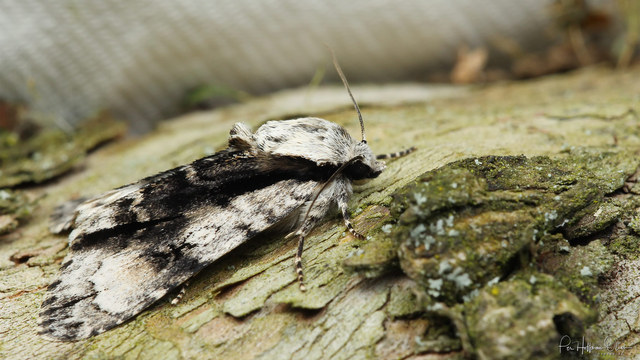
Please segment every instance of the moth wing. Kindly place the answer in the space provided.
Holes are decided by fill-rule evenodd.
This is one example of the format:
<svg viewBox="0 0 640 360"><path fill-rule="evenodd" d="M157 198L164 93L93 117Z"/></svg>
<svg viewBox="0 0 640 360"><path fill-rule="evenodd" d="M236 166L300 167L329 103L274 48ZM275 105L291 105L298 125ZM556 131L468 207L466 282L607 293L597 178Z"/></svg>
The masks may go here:
<svg viewBox="0 0 640 360"><path fill-rule="evenodd" d="M298 210L310 196L318 184L316 180L279 179L279 174L254 173L252 185L245 185L244 189L253 186L258 188L242 192L233 184L218 182L215 189L219 192L210 192L190 205L185 207L179 216L160 217L144 222L131 221L122 226L101 228L98 216L83 214L81 206L76 221L78 228L71 233L72 242L71 251L62 264L60 278L50 285L40 316L41 333L64 340L83 339L103 332L133 317L214 261L257 234L282 221ZM112 211L106 215L119 216L114 209L130 202L125 196L99 205ZM95 221L88 226L77 220ZM218 193L222 190L228 191L224 197ZM204 185L202 190L211 188Z"/></svg>
<svg viewBox="0 0 640 360"><path fill-rule="evenodd" d="M276 180L290 178L292 174L274 171L264 166L264 160L247 152L225 150L193 162L143 179L137 182L109 191L83 202L76 207L71 221L61 216L74 229L69 238L71 242L97 232L111 231L124 227L161 221L174 217L206 203L224 203L237 194L271 184ZM59 226L60 229L69 228L68 224L64 226ZM54 219L54 223L63 221ZM284 157L280 161L287 161Z"/></svg>

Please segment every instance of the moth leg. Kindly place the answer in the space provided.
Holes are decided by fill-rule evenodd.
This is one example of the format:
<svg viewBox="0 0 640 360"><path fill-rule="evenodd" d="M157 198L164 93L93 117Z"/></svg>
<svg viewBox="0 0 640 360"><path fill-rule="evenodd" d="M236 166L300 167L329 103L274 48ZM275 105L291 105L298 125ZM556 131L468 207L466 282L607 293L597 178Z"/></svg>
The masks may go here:
<svg viewBox="0 0 640 360"><path fill-rule="evenodd" d="M287 237L294 236L298 236L298 246L295 259L295 265L299 286L301 291L307 291L304 282L304 276L302 262L302 255L304 247L304 242L305 238L308 234L321 219L324 218L334 202L344 203L346 208L346 202L352 192L351 182L343 178L338 178L331 183L318 196L315 201L311 201L306 205L301 214L303 216L300 226L297 231L288 235ZM311 208L306 207L311 205Z"/></svg>
<svg viewBox="0 0 640 360"><path fill-rule="evenodd" d="M416 150L416 147L411 147L411 148L401 151L392 153L384 154L380 154L376 156L376 159L385 159L401 157L406 155Z"/></svg>
<svg viewBox="0 0 640 360"><path fill-rule="evenodd" d="M345 225L353 237L360 239L365 239L365 236L358 232L354 229L349 216L347 209L347 203L348 197L338 197L337 202L338 206L342 214Z"/></svg>
<svg viewBox="0 0 640 360"><path fill-rule="evenodd" d="M301 226L293 235L298 237L298 245L295 260L295 267L300 290L302 291L306 291L306 287L304 284L304 278L302 262L302 255L304 247L304 239L320 219L322 219L328 210L332 199L322 199L319 197L316 201L313 208L311 210Z"/></svg>
<svg viewBox="0 0 640 360"><path fill-rule="evenodd" d="M295 259L295 265L296 273L300 291L306 291L306 287L304 284L304 278L302 262L302 255L304 244L304 235L299 236L298 246Z"/></svg>
<svg viewBox="0 0 640 360"><path fill-rule="evenodd" d="M171 301L170 303L173 305L175 305L179 303L182 299L184 296L186 292L186 287L190 286L189 285L189 281L186 281L181 287L180 291L176 295Z"/></svg>

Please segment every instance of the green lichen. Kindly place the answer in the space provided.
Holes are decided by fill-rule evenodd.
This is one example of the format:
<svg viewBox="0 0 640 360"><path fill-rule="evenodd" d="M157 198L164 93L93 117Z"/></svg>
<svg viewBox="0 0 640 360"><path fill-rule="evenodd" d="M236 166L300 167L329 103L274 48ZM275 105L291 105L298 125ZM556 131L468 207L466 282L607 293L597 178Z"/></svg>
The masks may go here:
<svg viewBox="0 0 640 360"><path fill-rule="evenodd" d="M587 326L595 321L595 313L583 305L576 296L569 291L557 285L551 276L539 273L531 273L527 279L517 278L483 288L475 297L463 306L466 329L474 346L473 351L482 359L515 359L519 358L554 359L558 358L560 353L559 345L562 339L569 341L581 340ZM565 354L568 348L563 348ZM579 354L574 351L572 355Z"/></svg>
<svg viewBox="0 0 640 360"><path fill-rule="evenodd" d="M391 230L395 225L387 222L390 216L389 209L384 206L376 205L367 208L356 217L360 231L366 231L367 238L361 245L354 249L347 255L342 263L344 269L350 273L354 272L367 277L378 277L393 271L397 270L397 246L390 236Z"/></svg>
<svg viewBox="0 0 640 360"><path fill-rule="evenodd" d="M636 235L622 235L624 236L617 237L610 242L607 247L612 253L628 259L635 260L640 256L640 237Z"/></svg>
<svg viewBox="0 0 640 360"><path fill-rule="evenodd" d="M378 277L397 269L397 247L394 241L382 232L378 232L371 236L369 240L360 247L350 252L343 262L344 269L350 272L354 272L367 277Z"/></svg>
<svg viewBox="0 0 640 360"><path fill-rule="evenodd" d="M422 304L429 312L454 318L464 344L481 357L501 358L528 357L555 358L561 335L580 336L595 320L593 308L599 303L600 283L612 270L616 260L614 246L622 253L631 254L638 246L630 241L612 242L610 249L594 236L608 230L618 233L630 230L612 230L630 210L638 206L636 197L616 192L636 170L640 162L635 152L574 149L557 157L493 156L465 159L426 173L396 194L392 214L398 218L398 224L389 229L396 242L400 263L404 272L417 282ZM406 292L392 292L392 312L399 314L410 313L412 299Z"/></svg>
<svg viewBox="0 0 640 360"><path fill-rule="evenodd" d="M612 268L615 263L615 258L612 252L604 246L599 239L590 242L584 246L577 246L565 248L548 249L553 246L553 242L551 238L546 238L544 242L546 245L538 250L539 255L537 263L540 270L553 275L555 279L564 285L581 299L585 303L591 305L596 305L599 300L599 287L600 281Z"/></svg>
<svg viewBox="0 0 640 360"><path fill-rule="evenodd" d="M601 201L595 202L583 211L585 214L581 219L570 226L567 226L564 230L565 235L569 240L582 238L592 234L596 233L605 229L618 220L618 219L625 209L616 203L615 199L604 199Z"/></svg>
<svg viewBox="0 0 640 360"><path fill-rule="evenodd" d="M628 225L630 229L634 230L633 231L636 235L640 235L640 215L638 214L637 214L631 218Z"/></svg>
<svg viewBox="0 0 640 360"><path fill-rule="evenodd" d="M425 174L416 181L398 192L393 210L399 219L400 226L396 227L393 234L398 244L400 263L405 273L421 284L429 295L451 305L462 300L468 295L488 283L508 276L531 246L545 234L565 229L576 237L584 237L602 230L616 219L620 212L620 207L604 200L604 195L623 186L626 178L635 171L639 159L632 153L578 149L553 159L542 156L528 158L523 156L485 157L462 160ZM589 227L583 225L589 218L598 218L597 222L591 221Z"/></svg>
<svg viewBox="0 0 640 360"><path fill-rule="evenodd" d="M423 311L424 306L421 302L416 293L414 284L405 282L402 282L394 285L391 289L389 301L386 307L386 311L388 315L394 318L401 317L413 316Z"/></svg>

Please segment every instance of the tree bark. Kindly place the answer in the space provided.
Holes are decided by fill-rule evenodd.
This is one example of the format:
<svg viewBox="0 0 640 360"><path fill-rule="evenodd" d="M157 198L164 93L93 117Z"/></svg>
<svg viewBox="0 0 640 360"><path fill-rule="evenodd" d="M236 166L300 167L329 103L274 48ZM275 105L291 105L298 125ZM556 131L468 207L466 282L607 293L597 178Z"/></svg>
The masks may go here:
<svg viewBox="0 0 640 360"><path fill-rule="evenodd" d="M355 229L368 236L367 240L352 239L337 216L328 218L309 235L303 256L308 292L299 292L293 264L296 243L279 235L264 235L235 250L194 278L181 302L174 306L164 299L122 326L82 342L57 342L37 335L37 316L47 285L54 280L66 251L66 238L47 233L47 218L55 206L74 197L93 195L190 161L223 148L233 122L244 121L255 127L266 120L292 118L291 114L322 117L345 126L357 139L359 127L345 91L339 88L300 89L209 112L187 115L166 123L146 137L115 142L96 150L74 171L54 181L19 191L40 199L30 221L0 240L0 358L166 358L266 359L459 358L463 353L492 358L493 340L481 336L480 332L491 333L477 322L485 309L516 308L528 298L544 319L570 312L586 325L584 333L594 346L617 345L616 355L631 357L639 353L640 265L637 248L640 231L637 192L633 176L639 161L640 135L640 68L622 71L592 68L573 73L526 81L470 88L416 86L354 87L352 91L362 106L369 145L379 154L416 146L418 151L389 163L382 176L358 187L349 204ZM394 209L419 179L459 160L495 156L525 155L527 159L537 156L565 160L578 148L594 154L615 152L624 158L603 174L590 170L596 184L593 201L607 204L606 208L585 204L571 210L572 224L548 230L542 242L556 246L550 251L554 266L542 260L540 238L525 241L514 253L526 255L510 268L495 267L496 282L476 284L473 296L465 300L454 294L444 300L431 293L421 264L411 263L403 244L415 222L407 220L407 208ZM537 343L550 358L557 356L557 335L563 334L557 325L538 329L558 333ZM495 336L521 330L531 324L518 320ZM609 187L595 181L617 172L621 173ZM475 205L470 204L450 210L457 216ZM561 283L561 289L540 287L542 283ZM600 215L608 218L604 225L592 224ZM528 355L506 351L504 357ZM523 294L492 298L496 294Z"/></svg>

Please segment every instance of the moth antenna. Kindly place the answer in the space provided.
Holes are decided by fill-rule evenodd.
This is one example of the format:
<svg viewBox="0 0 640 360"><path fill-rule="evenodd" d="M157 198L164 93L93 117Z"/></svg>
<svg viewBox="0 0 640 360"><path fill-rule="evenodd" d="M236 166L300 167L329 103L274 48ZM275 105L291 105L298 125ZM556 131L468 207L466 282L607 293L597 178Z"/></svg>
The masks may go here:
<svg viewBox="0 0 640 360"><path fill-rule="evenodd" d="M355 109L358 115L359 120L361 128L362 142L367 143L365 135L364 124L360 109L353 95L350 88L345 76L338 62L335 54L333 50L327 45L332 55L333 63L352 101Z"/></svg>

